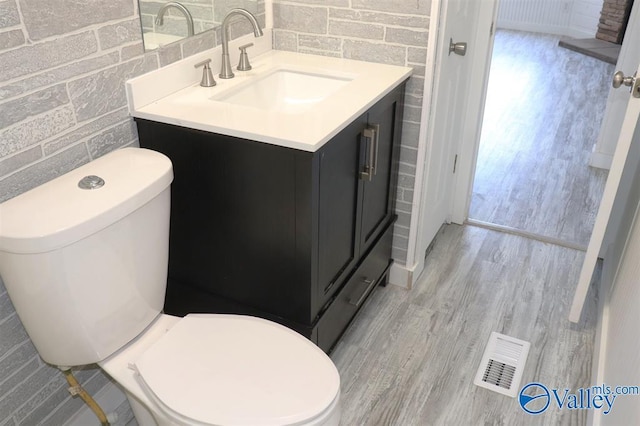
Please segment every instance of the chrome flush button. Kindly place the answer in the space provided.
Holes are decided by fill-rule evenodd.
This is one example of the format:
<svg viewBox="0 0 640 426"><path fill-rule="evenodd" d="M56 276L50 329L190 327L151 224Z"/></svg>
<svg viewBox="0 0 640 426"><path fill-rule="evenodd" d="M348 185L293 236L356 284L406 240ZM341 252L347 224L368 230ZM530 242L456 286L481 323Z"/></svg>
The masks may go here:
<svg viewBox="0 0 640 426"><path fill-rule="evenodd" d="M105 185L105 181L98 176L93 175L89 175L81 179L78 183L78 187L82 189L88 190L97 189Z"/></svg>

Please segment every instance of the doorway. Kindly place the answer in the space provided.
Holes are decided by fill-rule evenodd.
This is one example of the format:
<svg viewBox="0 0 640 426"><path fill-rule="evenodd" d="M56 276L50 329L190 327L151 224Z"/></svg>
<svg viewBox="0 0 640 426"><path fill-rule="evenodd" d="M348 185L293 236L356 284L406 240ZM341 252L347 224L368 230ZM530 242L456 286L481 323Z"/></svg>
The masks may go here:
<svg viewBox="0 0 640 426"><path fill-rule="evenodd" d="M498 29L495 36L479 149L469 212L469 223L500 229L584 250L588 244L607 176L607 170L593 168L588 165L604 113L614 66L558 46L559 36Z"/></svg>

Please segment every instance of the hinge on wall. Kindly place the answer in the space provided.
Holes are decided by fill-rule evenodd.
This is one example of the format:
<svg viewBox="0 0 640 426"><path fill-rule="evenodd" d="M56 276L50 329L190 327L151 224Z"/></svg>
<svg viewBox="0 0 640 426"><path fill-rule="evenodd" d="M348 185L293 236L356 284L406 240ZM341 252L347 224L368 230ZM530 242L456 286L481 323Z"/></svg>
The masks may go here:
<svg viewBox="0 0 640 426"><path fill-rule="evenodd" d="M456 168L458 155L456 154L454 158L453 173L457 172L456 171Z"/></svg>

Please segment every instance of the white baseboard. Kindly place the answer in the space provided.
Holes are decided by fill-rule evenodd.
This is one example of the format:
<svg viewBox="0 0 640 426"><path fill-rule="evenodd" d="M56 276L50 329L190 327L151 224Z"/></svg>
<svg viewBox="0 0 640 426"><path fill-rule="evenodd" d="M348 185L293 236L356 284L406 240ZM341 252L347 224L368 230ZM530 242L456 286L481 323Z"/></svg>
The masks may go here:
<svg viewBox="0 0 640 426"><path fill-rule="evenodd" d="M598 168L609 170L611 167L613 156L609 154L599 153L601 152L593 151L590 157L589 165L593 167Z"/></svg>
<svg viewBox="0 0 640 426"><path fill-rule="evenodd" d="M390 269L389 276L389 283L406 289L411 289L413 284L414 268L410 269L403 265L399 265L394 262Z"/></svg>
<svg viewBox="0 0 640 426"><path fill-rule="evenodd" d="M126 398L125 394L113 383L111 381L93 396L96 401L104 411L108 415L116 410L121 404L125 402ZM71 419L64 424L64 426L98 426L101 424L95 415L85 404Z"/></svg>
<svg viewBox="0 0 640 426"><path fill-rule="evenodd" d="M533 23L513 21L504 20L506 21L499 21L497 24L497 28L504 29L522 31L538 33L558 35L567 35L568 30L566 27Z"/></svg>
<svg viewBox="0 0 640 426"><path fill-rule="evenodd" d="M574 38L579 39L588 38L590 39L595 38L596 31L589 31L582 29L570 27L566 29L566 33L564 35Z"/></svg>

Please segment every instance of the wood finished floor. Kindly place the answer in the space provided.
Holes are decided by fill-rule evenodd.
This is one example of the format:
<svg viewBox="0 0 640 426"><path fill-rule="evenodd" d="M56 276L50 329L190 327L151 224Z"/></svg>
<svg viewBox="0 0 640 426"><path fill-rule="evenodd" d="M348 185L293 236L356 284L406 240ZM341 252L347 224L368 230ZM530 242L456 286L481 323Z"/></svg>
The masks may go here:
<svg viewBox="0 0 640 426"><path fill-rule="evenodd" d="M614 66L557 46L559 37L513 31L499 30L496 35L481 139L469 217L475 219L559 239L583 246L588 244L606 179L606 171L588 167L590 154L597 139L614 70Z"/></svg>
<svg viewBox="0 0 640 426"><path fill-rule="evenodd" d="M392 286L378 288L331 355L340 372L342 383L342 425L583 425L586 418L585 410L561 410L550 408L539 416L527 415L519 406L517 400L473 385L473 380L491 330L532 342L523 378L522 385L535 380L552 387L576 389L590 385L591 357L594 341L596 301L592 296L579 325L568 323L567 317L584 252L476 227L448 225L441 231L426 262L425 271L411 291Z"/></svg>

